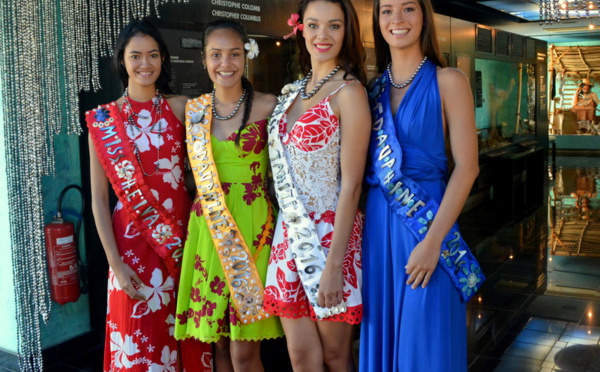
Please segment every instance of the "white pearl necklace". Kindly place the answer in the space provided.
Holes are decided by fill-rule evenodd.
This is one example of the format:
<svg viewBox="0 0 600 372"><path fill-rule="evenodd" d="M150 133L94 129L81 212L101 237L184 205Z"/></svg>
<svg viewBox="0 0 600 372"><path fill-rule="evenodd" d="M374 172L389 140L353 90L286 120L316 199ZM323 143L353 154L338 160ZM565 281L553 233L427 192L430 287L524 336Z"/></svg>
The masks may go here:
<svg viewBox="0 0 600 372"><path fill-rule="evenodd" d="M412 75L408 80L401 84L396 84L394 81L391 69L391 62L388 64L387 69L388 76L391 84L394 88L400 89L404 88L410 84L414 79L424 64L427 59L427 56L425 56L415 71Z"/></svg>

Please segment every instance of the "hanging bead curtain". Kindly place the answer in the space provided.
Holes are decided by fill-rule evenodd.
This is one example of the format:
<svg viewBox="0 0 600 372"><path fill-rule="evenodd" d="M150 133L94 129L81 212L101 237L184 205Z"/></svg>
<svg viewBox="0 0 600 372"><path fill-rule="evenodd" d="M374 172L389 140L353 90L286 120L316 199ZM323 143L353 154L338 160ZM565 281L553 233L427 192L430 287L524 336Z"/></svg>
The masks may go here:
<svg viewBox="0 0 600 372"><path fill-rule="evenodd" d="M17 315L17 330L19 361L22 371L43 371L43 364L40 333L41 322L49 319L51 305L48 293L46 261L43 234L43 216L41 176L54 174L55 162L53 136L61 131L64 122L68 134L80 134L78 93L82 90L100 89L98 59L110 55L117 34L126 22L134 18L138 19L158 11L157 7L170 0L0 0L0 69L3 99L11 245ZM169 2L187 2L187 0L172 0Z"/></svg>
<svg viewBox="0 0 600 372"><path fill-rule="evenodd" d="M558 23L565 19L575 19L588 18L600 15L598 11L600 4L600 0L593 1L589 0L539 0L539 19L540 25Z"/></svg>

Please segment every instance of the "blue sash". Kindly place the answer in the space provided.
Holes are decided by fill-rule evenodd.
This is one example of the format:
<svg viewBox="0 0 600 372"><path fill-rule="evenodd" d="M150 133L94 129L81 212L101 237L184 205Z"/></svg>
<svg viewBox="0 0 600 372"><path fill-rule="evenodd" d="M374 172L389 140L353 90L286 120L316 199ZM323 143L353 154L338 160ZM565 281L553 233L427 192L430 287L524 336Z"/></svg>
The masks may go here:
<svg viewBox="0 0 600 372"><path fill-rule="evenodd" d="M397 137L393 119L390 108L390 85L386 74L381 75L371 89L369 95L371 105L373 121L369 150L371 172L376 180L376 184L380 186L392 210L397 213L419 242L423 240L439 208L439 203L435 200L414 181L402 173L401 167L402 161L402 150ZM441 247L441 252L438 263L451 278L463 302L467 302L474 295L485 278L476 259L462 238L455 223L443 241ZM432 66L423 66L435 69L435 65L428 61ZM412 84L418 84L418 78Z"/></svg>

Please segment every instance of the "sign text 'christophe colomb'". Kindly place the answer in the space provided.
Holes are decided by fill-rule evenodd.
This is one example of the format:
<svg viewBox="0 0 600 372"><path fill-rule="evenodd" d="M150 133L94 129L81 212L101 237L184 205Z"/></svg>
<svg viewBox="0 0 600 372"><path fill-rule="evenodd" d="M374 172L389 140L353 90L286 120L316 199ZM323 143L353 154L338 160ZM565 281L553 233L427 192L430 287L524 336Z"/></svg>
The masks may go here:
<svg viewBox="0 0 600 372"><path fill-rule="evenodd" d="M221 7L228 9L212 9L211 15L215 17L225 18L229 18L244 21L261 22L261 17L260 15L261 9L260 5L250 4L241 2L222 0L211 0L211 5ZM247 12L254 12L259 14L245 13Z"/></svg>

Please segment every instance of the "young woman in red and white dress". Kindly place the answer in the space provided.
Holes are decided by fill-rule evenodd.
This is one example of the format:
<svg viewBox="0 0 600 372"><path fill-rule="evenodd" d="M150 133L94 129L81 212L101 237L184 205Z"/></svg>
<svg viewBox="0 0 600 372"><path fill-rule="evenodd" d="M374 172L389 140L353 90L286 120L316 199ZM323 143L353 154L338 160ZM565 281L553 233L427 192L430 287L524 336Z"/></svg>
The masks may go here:
<svg viewBox="0 0 600 372"><path fill-rule="evenodd" d="M125 89L124 95L117 100L85 113L90 135L90 167L92 194L92 207L96 225L109 265L108 301L104 358L104 371L211 371L211 353L209 345L197 342L180 345L173 336L175 320L175 294L179 273L180 260L191 201L184 183L184 167L185 151L183 119L187 97L174 95L168 84L170 79L169 53L157 29L149 22L143 20L130 23L120 33L114 52L114 63ZM109 182L118 198L118 202L112 214L109 208ZM186 357L195 361L184 366Z"/></svg>
<svg viewBox="0 0 600 372"><path fill-rule="evenodd" d="M353 326L362 320L361 286L361 244L362 216L358 208L369 137L371 118L365 87L364 50L361 43L356 12L349 0L301 0L298 11L287 23L294 27L299 49L299 65L307 78L285 87L269 124L270 155L275 188L280 209L273 242L265 292L265 310L280 317L286 336L289 354L295 371L323 371L325 365L329 371L352 370L351 345Z"/></svg>

